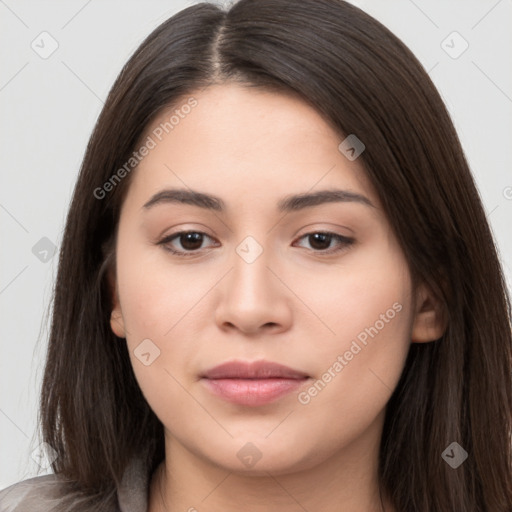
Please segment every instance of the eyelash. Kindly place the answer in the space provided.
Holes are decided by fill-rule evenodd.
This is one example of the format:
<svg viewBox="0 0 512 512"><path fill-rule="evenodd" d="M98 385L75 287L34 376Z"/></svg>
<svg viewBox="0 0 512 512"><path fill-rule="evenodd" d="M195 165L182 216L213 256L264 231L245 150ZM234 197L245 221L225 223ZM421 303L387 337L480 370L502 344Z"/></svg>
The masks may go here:
<svg viewBox="0 0 512 512"><path fill-rule="evenodd" d="M310 250L313 252L322 255L330 255L335 253L339 253L347 249L356 241L352 238L340 235L332 232L320 231L314 231L305 234L300 237L299 240L312 235L318 234L330 236L334 239L341 243L339 247L334 249L320 250ZM205 233L200 231L189 230L187 231L183 231L177 232L162 239L161 241L157 242L157 245L162 245L164 249L177 256L184 257L191 256L199 254L200 250L178 251L171 248L168 244L175 239L180 237L181 235L190 234L199 234L211 238L210 236Z"/></svg>

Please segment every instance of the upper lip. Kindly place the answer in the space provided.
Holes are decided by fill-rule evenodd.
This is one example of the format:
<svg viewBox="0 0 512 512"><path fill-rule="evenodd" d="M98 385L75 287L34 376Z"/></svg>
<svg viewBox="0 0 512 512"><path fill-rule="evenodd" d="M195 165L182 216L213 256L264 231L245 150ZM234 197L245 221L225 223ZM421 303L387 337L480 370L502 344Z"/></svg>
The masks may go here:
<svg viewBox="0 0 512 512"><path fill-rule="evenodd" d="M260 361L247 362L243 361L229 361L214 367L208 370L201 375L202 378L215 379L228 379L226 378L251 379L282 378L297 379L302 379L309 376L305 373L277 363L262 360Z"/></svg>

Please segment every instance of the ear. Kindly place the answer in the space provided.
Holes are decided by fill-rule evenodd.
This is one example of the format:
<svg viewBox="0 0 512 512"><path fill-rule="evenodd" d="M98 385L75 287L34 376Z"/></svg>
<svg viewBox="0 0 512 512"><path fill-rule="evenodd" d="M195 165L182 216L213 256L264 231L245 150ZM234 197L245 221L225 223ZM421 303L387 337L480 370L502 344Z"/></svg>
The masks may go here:
<svg viewBox="0 0 512 512"><path fill-rule="evenodd" d="M126 338L126 333L124 321L121 309L117 287L117 280L111 267L108 272L107 279L108 281L112 304L112 308L110 320L110 324L111 328L115 335L121 338Z"/></svg>
<svg viewBox="0 0 512 512"><path fill-rule="evenodd" d="M447 322L442 303L424 283L417 287L415 298L415 313L411 333L411 341L414 343L421 343L435 341L442 337L447 327Z"/></svg>

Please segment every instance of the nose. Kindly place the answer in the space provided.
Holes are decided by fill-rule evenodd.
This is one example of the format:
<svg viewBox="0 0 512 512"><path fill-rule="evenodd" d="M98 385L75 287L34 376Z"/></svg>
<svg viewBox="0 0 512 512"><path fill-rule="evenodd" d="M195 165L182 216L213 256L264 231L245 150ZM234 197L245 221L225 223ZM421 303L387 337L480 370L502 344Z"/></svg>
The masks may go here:
<svg viewBox="0 0 512 512"><path fill-rule="evenodd" d="M286 277L279 270L279 266L271 263L266 250L253 261L247 260L235 253L232 262L232 269L219 284L215 318L217 325L224 330L237 330L246 335L275 334L289 329L292 319L292 293L286 285Z"/></svg>

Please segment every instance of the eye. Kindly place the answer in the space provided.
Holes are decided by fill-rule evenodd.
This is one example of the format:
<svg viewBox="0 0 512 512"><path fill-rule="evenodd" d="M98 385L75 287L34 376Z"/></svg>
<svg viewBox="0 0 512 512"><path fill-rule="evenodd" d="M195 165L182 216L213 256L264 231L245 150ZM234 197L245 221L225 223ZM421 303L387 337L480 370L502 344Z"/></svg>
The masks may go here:
<svg viewBox="0 0 512 512"><path fill-rule="evenodd" d="M186 256L198 251L201 247L204 237L212 239L206 233L195 231L182 231L168 236L161 240L158 244L163 245L165 249L178 256ZM176 249L171 246L171 243L175 240L181 244L182 249Z"/></svg>
<svg viewBox="0 0 512 512"><path fill-rule="evenodd" d="M306 234L299 238L299 240L305 239L310 243L313 250L315 252L326 254L336 253L346 249L356 241L353 238L347 237L331 232L312 232ZM339 245L331 246L331 241L337 241Z"/></svg>
<svg viewBox="0 0 512 512"><path fill-rule="evenodd" d="M194 231L190 231L181 231L168 236L161 240L158 244L163 246L166 250L178 256L190 256L200 251L205 237L214 240L204 232ZM340 252L346 249L354 243L354 239L330 232L312 232L306 234L299 238L299 240L306 239L311 243L312 251L322 254L330 254ZM171 244L178 242L181 248L176 248ZM330 243L333 241L339 242L333 248Z"/></svg>

